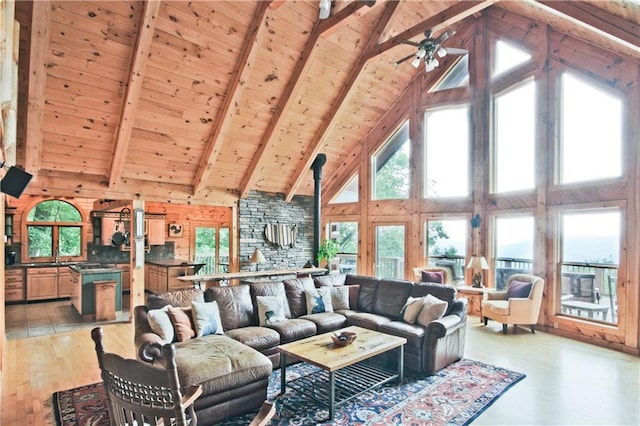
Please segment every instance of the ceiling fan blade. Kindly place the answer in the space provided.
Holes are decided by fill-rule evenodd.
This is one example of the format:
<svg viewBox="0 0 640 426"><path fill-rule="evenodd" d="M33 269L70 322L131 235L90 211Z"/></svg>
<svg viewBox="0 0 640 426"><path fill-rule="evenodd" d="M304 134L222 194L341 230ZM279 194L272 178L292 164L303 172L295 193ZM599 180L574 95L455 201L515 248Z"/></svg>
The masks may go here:
<svg viewBox="0 0 640 426"><path fill-rule="evenodd" d="M446 47L445 49L448 54L457 55L464 55L468 54L468 50L459 48L454 48Z"/></svg>
<svg viewBox="0 0 640 426"><path fill-rule="evenodd" d="M397 66L402 63L416 56L415 54L411 54L399 60L392 63L395 66Z"/></svg>
<svg viewBox="0 0 640 426"><path fill-rule="evenodd" d="M455 31L450 31L452 32L446 31L445 32L440 35L440 36L436 41L437 44L442 43L448 39L453 35L455 34Z"/></svg>
<svg viewBox="0 0 640 426"><path fill-rule="evenodd" d="M400 41L400 43L405 44L407 44L416 47L420 47L420 43L409 40L402 40L404 41Z"/></svg>

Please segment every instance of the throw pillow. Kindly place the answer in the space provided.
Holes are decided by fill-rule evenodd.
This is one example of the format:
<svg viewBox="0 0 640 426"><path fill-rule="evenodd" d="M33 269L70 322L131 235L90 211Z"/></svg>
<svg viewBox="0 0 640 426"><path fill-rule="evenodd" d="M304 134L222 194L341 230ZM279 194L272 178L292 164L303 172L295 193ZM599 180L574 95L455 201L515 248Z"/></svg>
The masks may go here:
<svg viewBox="0 0 640 426"><path fill-rule="evenodd" d="M333 312L332 302L331 297L330 287L325 287L308 291L310 290L305 290L306 301L307 307L307 314L312 314L326 312Z"/></svg>
<svg viewBox="0 0 640 426"><path fill-rule="evenodd" d="M448 303L430 294L429 294L423 298L423 305L421 310L418 316L416 321L421 325L426 327L433 321L437 319L442 317L446 311L448 307Z"/></svg>
<svg viewBox="0 0 640 426"><path fill-rule="evenodd" d="M185 309L177 307L169 306L168 309L168 313L174 328L177 340L180 342L185 341L191 338L195 337L195 332L192 327L191 320Z"/></svg>
<svg viewBox="0 0 640 426"><path fill-rule="evenodd" d="M210 302L200 302L192 301L192 311L196 328L196 336L199 337L210 334L223 334L223 329L220 317L220 314L217 302L214 301Z"/></svg>
<svg viewBox="0 0 640 426"><path fill-rule="evenodd" d="M168 313L169 304L161 309L148 310L147 316L149 324L152 330L162 338L165 343L172 343L175 336L174 328Z"/></svg>
<svg viewBox="0 0 640 426"><path fill-rule="evenodd" d="M423 307L424 302L424 298L420 297L419 298L409 297L406 302L401 311L400 318L404 321L410 324L414 324L419 314Z"/></svg>
<svg viewBox="0 0 640 426"><path fill-rule="evenodd" d="M436 272L437 271L431 271L423 270L421 273L421 281L424 282L436 283L443 284L444 282L444 273L440 271Z"/></svg>
<svg viewBox="0 0 640 426"><path fill-rule="evenodd" d="M349 287L339 286L341 287L330 287L332 310L350 310L349 297Z"/></svg>
<svg viewBox="0 0 640 426"><path fill-rule="evenodd" d="M524 282L513 280L510 284L507 290L507 299L512 298L528 298L530 294L532 287L532 282Z"/></svg>
<svg viewBox="0 0 640 426"><path fill-rule="evenodd" d="M260 326L271 324L286 320L281 299L276 296L258 296L256 297L258 308L258 314Z"/></svg>

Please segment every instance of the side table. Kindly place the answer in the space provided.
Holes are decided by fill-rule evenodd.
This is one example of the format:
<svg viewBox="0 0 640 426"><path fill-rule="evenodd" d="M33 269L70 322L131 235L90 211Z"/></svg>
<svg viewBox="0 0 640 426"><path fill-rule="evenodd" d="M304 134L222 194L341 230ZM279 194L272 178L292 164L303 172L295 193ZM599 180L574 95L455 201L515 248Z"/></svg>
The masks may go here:
<svg viewBox="0 0 640 426"><path fill-rule="evenodd" d="M486 287L485 287L462 286L456 287L457 293L460 297L462 296L468 298L468 309L467 311L469 315L479 316L481 322L483 321L482 314L482 300L483 300L485 291L492 290Z"/></svg>

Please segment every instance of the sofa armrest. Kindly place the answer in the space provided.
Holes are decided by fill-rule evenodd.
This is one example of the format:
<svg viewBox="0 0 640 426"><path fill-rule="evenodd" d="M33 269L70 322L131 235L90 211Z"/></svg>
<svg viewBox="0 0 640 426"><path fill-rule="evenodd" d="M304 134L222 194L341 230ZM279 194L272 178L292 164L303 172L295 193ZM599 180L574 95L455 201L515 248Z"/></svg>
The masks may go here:
<svg viewBox="0 0 640 426"><path fill-rule="evenodd" d="M429 340L441 338L453 332L462 326L465 326L466 322L466 315L462 317L453 313L451 314L433 321L426 327L426 333L428 337L425 342Z"/></svg>
<svg viewBox="0 0 640 426"><path fill-rule="evenodd" d="M163 339L150 328L147 317L148 308L142 305L140 306L136 306L134 310L134 341L137 351L137 357L141 360L151 363L159 359L159 349L164 343Z"/></svg>

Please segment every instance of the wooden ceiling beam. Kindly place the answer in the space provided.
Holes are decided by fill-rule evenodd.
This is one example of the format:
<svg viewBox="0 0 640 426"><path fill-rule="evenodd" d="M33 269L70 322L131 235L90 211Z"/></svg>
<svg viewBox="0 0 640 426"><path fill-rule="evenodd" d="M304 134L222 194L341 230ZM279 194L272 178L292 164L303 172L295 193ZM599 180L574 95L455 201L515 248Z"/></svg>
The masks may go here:
<svg viewBox="0 0 640 426"><path fill-rule="evenodd" d="M41 165L41 160L43 141L44 115L47 71L47 62L49 45L51 5L49 1L33 2L30 43L29 74L29 87L27 111L27 137L25 141L25 169L33 175L32 183L37 181Z"/></svg>
<svg viewBox="0 0 640 426"><path fill-rule="evenodd" d="M368 60L398 45L403 41L408 40L420 34L422 34L427 30L432 30L437 33L462 20L498 2L498 0L486 0L484 1L461 1L429 18L385 41L379 44L370 50L366 59Z"/></svg>
<svg viewBox="0 0 640 426"><path fill-rule="evenodd" d="M334 16L326 20L316 22L313 29L287 84L279 98L278 104L266 130L261 139L248 170L244 177L240 187L240 197L244 198L252 188L255 182L257 173L264 158L266 149L271 145L270 142L272 135L276 134L283 124L284 112L288 110L291 102L295 99L297 94L301 89L304 82L314 55L314 50L319 38L324 32L329 31L338 26L346 25L346 18L358 9L369 4L362 2L356 2L344 9L346 12L341 11Z"/></svg>
<svg viewBox="0 0 640 426"><path fill-rule="evenodd" d="M196 174L193 185L195 194L199 194L205 183L209 180L222 145L223 141L219 136L224 133L231 124L231 119L235 114L233 106L239 102L244 91L241 81L246 81L255 57L268 33L268 27L263 23L270 5L270 2L258 2L256 10L242 49L240 57L226 93L228 94L225 98L218 114L217 120L206 145L205 152Z"/></svg>
<svg viewBox="0 0 640 426"><path fill-rule="evenodd" d="M135 47L133 53L133 58L128 83L117 133L111 163L109 179L109 186L112 190L120 184L133 127L144 76L145 68L148 60L154 33L156 20L161 2L157 0L150 0L145 2Z"/></svg>
<svg viewBox="0 0 640 426"><path fill-rule="evenodd" d="M351 94L352 89L367 61L369 57L369 52L373 49L382 33L391 19L398 6L399 2L391 1L386 4L383 12L376 26L368 38L367 44L363 50L357 63L351 70L347 78L346 82L342 85L339 93L322 122L321 126L315 134L306 155L307 159L305 162L299 164L294 175L294 178L284 198L288 203L292 199L315 158L319 152L322 141L327 133L328 134L334 125L334 121L346 104Z"/></svg>
<svg viewBox="0 0 640 426"><path fill-rule="evenodd" d="M562 17L565 19L569 19L578 25L595 32L640 54L640 26L617 16L611 14L588 3L581 1L532 1L531 3Z"/></svg>

